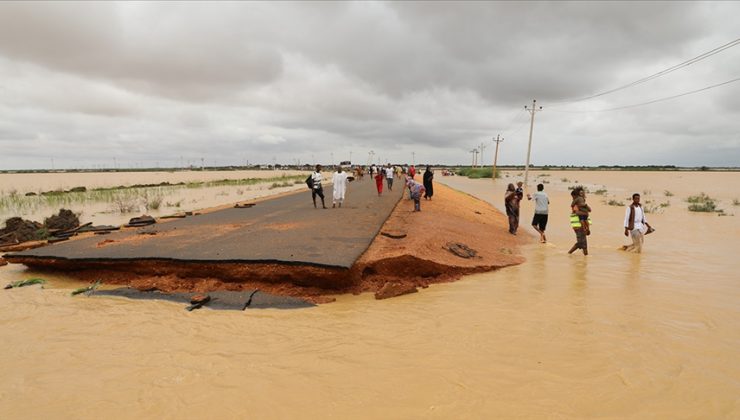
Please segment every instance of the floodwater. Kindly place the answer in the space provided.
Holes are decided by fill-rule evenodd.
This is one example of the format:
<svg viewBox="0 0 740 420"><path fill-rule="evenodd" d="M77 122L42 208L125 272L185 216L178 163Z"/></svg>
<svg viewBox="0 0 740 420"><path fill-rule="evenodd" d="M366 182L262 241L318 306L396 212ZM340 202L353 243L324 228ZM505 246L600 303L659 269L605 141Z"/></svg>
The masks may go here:
<svg viewBox="0 0 740 420"><path fill-rule="evenodd" d="M136 216L147 214L156 217L187 211L192 211L256 199L277 193L305 189L305 183L300 179L279 179L285 177L297 176L307 173L299 171L246 170L242 171L194 171L67 173L0 174L0 221L15 216L41 222L62 208L67 208L78 214L82 223L121 225ZM255 183L244 185L229 185L167 186L148 188L128 188L98 194L94 192L65 194L60 197L25 196L26 193L69 190L83 185L88 190L168 182L172 184L182 183L213 182L224 180L254 179Z"/></svg>
<svg viewBox="0 0 740 420"><path fill-rule="evenodd" d="M527 263L434 286L414 294L377 302L370 295L340 296L337 302L305 310L187 311L173 303L68 296L72 280L48 276L51 285L0 292L0 341L4 345L0 365L0 418L399 418L739 418L740 412L740 285L737 279L740 218L731 202L740 196L740 173L549 172L545 186L552 203L547 246L534 240L523 248ZM626 242L622 226L624 208L601 203L642 191L657 209L647 219L658 231L647 237L643 255L627 254L616 249ZM588 195L594 222L589 256L565 253L576 239L568 226L568 187L578 180L592 190L607 189L606 196ZM501 206L505 183L518 179L515 172L497 182L440 176L440 181ZM685 198L703 191L716 198L728 216L687 212ZM0 278L21 279L33 275L15 266L0 268ZM532 211L531 203L523 204L520 235L526 235Z"/></svg>

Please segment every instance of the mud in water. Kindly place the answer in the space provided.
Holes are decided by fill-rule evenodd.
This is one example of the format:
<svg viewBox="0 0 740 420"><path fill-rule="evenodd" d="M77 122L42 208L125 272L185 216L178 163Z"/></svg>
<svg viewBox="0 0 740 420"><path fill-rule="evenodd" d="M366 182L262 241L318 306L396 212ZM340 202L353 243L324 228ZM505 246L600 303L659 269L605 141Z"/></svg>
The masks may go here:
<svg viewBox="0 0 740 420"><path fill-rule="evenodd" d="M0 418L160 418L165 417L256 418L739 418L740 384L740 317L737 251L740 247L740 216L689 213L684 198L703 191L718 198L728 215L737 212L731 201L740 197L739 174L552 172L546 187L552 201L547 246L533 242L520 248L527 262L493 272L470 275L455 283L438 284L409 295L378 301L370 294L338 296L335 303L297 311L264 310L234 313L211 311L188 313L175 303L69 297L70 288L80 285L61 275L47 275L47 290L34 286L0 293L0 336L4 356L0 362ZM647 237L643 255L627 254L616 249L626 242L621 226L625 208L601 203L647 190L652 201L671 205L647 216L658 231ZM575 238L567 223L568 187L575 180L608 189L607 197L588 195L594 211L589 257L565 254ZM516 178L516 173L499 181L438 178L501 207L504 184ZM15 264L0 268L2 282L36 276ZM530 228L532 205L526 201L522 209L521 232Z"/></svg>

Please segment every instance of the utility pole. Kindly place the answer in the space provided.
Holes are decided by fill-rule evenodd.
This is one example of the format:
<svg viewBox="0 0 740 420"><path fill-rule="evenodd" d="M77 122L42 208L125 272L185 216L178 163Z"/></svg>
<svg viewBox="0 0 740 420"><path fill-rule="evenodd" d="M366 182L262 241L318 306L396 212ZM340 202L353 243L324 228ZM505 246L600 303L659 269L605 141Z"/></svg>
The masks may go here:
<svg viewBox="0 0 740 420"><path fill-rule="evenodd" d="M499 144L500 143L504 141L504 138L501 138L499 133L498 135L497 133L497 137L492 139L496 144L494 157L493 164L492 180L495 182L496 176L496 169L498 152Z"/></svg>
<svg viewBox="0 0 740 420"><path fill-rule="evenodd" d="M483 141L480 145L480 154L479 167L483 167L483 152L486 147L487 147Z"/></svg>
<svg viewBox="0 0 740 420"><path fill-rule="evenodd" d="M524 187L527 188L528 186L527 181L528 183L528 172L530 160L531 148L533 129L535 113L542 110L542 105L537 109L536 102L536 98L533 102L531 109L525 106L525 110L529 111L531 115L531 119L528 146L526 162L525 171Z"/></svg>
<svg viewBox="0 0 740 420"><path fill-rule="evenodd" d="M472 163L471 167L474 168L476 163L477 148L475 148L470 151L472 154Z"/></svg>

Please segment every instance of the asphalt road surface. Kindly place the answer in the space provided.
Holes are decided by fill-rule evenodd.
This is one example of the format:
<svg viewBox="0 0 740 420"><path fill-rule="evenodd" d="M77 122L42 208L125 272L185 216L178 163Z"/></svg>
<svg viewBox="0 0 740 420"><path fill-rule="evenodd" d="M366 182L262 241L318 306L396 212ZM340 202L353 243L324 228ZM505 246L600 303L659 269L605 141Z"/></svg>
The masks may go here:
<svg viewBox="0 0 740 420"><path fill-rule="evenodd" d="M373 180L366 176L364 180L351 182L347 190L345 202L342 208L331 209L332 189L330 185L323 187L328 210L319 208L314 210L309 189L300 192L258 202L252 208L231 208L142 227L60 243L40 248L8 254L9 256L87 261L111 261L151 259L196 262L268 262L299 263L330 267L349 268L369 246L405 191L402 180L396 178L394 191L378 196ZM409 211L414 206L408 201Z"/></svg>

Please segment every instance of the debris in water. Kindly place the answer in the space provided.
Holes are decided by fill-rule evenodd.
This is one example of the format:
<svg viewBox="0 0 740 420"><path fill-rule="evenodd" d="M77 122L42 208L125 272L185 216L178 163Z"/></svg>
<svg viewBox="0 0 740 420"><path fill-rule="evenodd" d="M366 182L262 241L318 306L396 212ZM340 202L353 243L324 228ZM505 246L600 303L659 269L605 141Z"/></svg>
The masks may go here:
<svg viewBox="0 0 740 420"><path fill-rule="evenodd" d="M10 283L5 286L4 289L9 289L23 287L38 284L43 284L47 281L46 280L38 278L30 278L32 279L23 280Z"/></svg>
<svg viewBox="0 0 740 420"><path fill-rule="evenodd" d="M89 296L98 288L101 283L101 280L97 280L95 283L89 286L81 288L79 288L71 292L71 296L74 296L79 294L86 293L87 296Z"/></svg>
<svg viewBox="0 0 740 420"><path fill-rule="evenodd" d="M200 308L211 300L211 297L208 295L195 295L191 297L191 305L190 305L185 309L188 311L192 311Z"/></svg>

